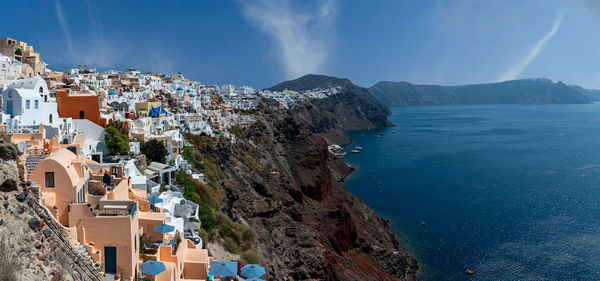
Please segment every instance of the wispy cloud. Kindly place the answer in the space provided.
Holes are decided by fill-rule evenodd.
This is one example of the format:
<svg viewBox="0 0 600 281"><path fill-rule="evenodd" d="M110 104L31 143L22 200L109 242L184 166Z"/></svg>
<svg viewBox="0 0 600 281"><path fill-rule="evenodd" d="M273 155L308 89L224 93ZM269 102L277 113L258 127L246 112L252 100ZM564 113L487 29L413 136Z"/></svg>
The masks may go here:
<svg viewBox="0 0 600 281"><path fill-rule="evenodd" d="M70 53L73 53L73 47L71 39L71 35L69 30L69 26L65 16L64 13L62 6L59 0L55 0L55 5L56 15L59 22L64 35L67 47Z"/></svg>
<svg viewBox="0 0 600 281"><path fill-rule="evenodd" d="M84 3L87 9L89 22L89 27L90 31L83 36L76 36L77 40L73 41L69 23L60 0L55 0L55 5L56 17L62 30L68 53L64 54L63 61L69 63L77 65L80 64L88 64L100 67L110 67L119 64L123 54L123 50L127 48L127 44L120 42L118 45L113 38L109 40L103 35L101 25L97 18L91 1L85 0ZM118 50L116 46L120 46Z"/></svg>
<svg viewBox="0 0 600 281"><path fill-rule="evenodd" d="M297 9L290 0L249 0L242 2L243 13L248 22L258 27L262 31L270 35L276 42L287 78L294 78L309 73L318 73L328 57L331 50L333 28L332 26L337 14L337 0L319 0L313 9L303 10Z"/></svg>
<svg viewBox="0 0 600 281"><path fill-rule="evenodd" d="M563 14L559 13L557 17L551 30L543 37L539 40L524 58L523 58L515 65L503 74L497 81L515 80L523 71L539 54L543 50L545 46L548 42L555 34L559 28L562 22Z"/></svg>

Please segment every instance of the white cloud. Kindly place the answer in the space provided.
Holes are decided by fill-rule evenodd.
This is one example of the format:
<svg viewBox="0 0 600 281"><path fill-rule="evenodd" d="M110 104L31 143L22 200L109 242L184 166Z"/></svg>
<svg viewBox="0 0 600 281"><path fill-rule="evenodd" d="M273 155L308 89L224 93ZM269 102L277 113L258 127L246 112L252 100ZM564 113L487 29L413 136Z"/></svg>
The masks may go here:
<svg viewBox="0 0 600 281"><path fill-rule="evenodd" d="M294 78L306 74L319 72L328 57L331 47L332 24L337 14L337 5L336 0L321 0L317 2L316 10L308 11L295 8L290 0L250 0L242 2L243 13L248 22L256 26L269 35L274 39L280 52L280 56L286 72L286 78Z"/></svg>
<svg viewBox="0 0 600 281"><path fill-rule="evenodd" d="M552 28L549 33L548 33L538 41L525 57L520 60L517 64L512 67L501 76L497 81L515 80L523 71L539 54L543 49L548 42L555 34L561 25L563 15L561 12L557 17Z"/></svg>
<svg viewBox="0 0 600 281"><path fill-rule="evenodd" d="M59 0L55 0L56 15L59 22L64 35L67 47L70 53L74 52L73 51L73 47L71 39L71 37L68 24L63 12L62 6Z"/></svg>
<svg viewBox="0 0 600 281"><path fill-rule="evenodd" d="M89 20L89 27L90 31L83 36L77 36L75 41L72 40L72 36L68 20L61 4L60 0L55 0L56 16L62 30L68 53L64 54L61 59L65 62L76 65L85 64L102 67L110 67L120 63L125 49L129 46L123 42L116 42L118 39L109 39L102 34L102 27L95 14L91 1L87 0L85 2L87 9Z"/></svg>

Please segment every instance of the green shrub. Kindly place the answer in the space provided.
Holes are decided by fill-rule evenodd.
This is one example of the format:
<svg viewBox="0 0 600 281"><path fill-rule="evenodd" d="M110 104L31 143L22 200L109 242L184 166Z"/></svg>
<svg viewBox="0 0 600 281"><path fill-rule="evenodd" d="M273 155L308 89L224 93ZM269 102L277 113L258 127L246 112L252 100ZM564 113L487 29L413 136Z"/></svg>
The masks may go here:
<svg viewBox="0 0 600 281"><path fill-rule="evenodd" d="M231 226L227 225L221 225L219 229L219 235L224 238L231 238L237 243L239 243L241 239L241 235L234 229Z"/></svg>
<svg viewBox="0 0 600 281"><path fill-rule="evenodd" d="M140 150L147 158L149 162L152 161L156 162L165 163L168 152L163 142L155 139L153 139L141 145Z"/></svg>
<svg viewBox="0 0 600 281"><path fill-rule="evenodd" d="M106 146L110 154L115 155L124 155L128 154L130 149L129 144L129 140L127 135L119 132L117 129L111 126L107 126L105 129L105 134L104 138L105 140Z"/></svg>
<svg viewBox="0 0 600 281"><path fill-rule="evenodd" d="M239 253L240 251L238 244L234 239L230 237L226 237L223 241L223 248L227 251L231 253Z"/></svg>
<svg viewBox="0 0 600 281"><path fill-rule="evenodd" d="M199 182L186 173L182 171L178 171L175 183L184 186L184 197L199 205L204 201L205 201L214 208L218 208L221 203L221 198L220 193L207 185Z"/></svg>
<svg viewBox="0 0 600 281"><path fill-rule="evenodd" d="M149 260L156 260L156 258L152 256L150 256L146 254L140 254L141 258L142 256L143 262L145 262Z"/></svg>
<svg viewBox="0 0 600 281"><path fill-rule="evenodd" d="M221 212L218 212L215 216L215 223L218 225L229 225L233 224L232 220L228 216Z"/></svg>
<svg viewBox="0 0 600 281"><path fill-rule="evenodd" d="M257 237L255 232L252 228L245 226L243 230L242 231L242 237L243 239L252 243L256 242Z"/></svg>
<svg viewBox="0 0 600 281"><path fill-rule="evenodd" d="M260 264L260 258L258 254L255 251L251 250L245 250L241 255L241 260L243 264Z"/></svg>
<svg viewBox="0 0 600 281"><path fill-rule="evenodd" d="M215 224L215 219L212 211L209 207L205 205L206 206L199 206L199 215L198 213L201 223L201 227L207 231L211 231L214 228Z"/></svg>
<svg viewBox="0 0 600 281"><path fill-rule="evenodd" d="M198 234L201 238L203 243L203 248L206 249L207 242L208 243L211 241L209 233L204 229L200 229L198 230Z"/></svg>

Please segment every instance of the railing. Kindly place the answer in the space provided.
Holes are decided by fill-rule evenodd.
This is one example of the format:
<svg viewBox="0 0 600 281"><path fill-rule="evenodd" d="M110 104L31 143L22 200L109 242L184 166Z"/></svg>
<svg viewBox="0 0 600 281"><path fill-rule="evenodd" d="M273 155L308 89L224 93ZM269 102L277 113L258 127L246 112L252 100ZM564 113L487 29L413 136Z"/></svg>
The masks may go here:
<svg viewBox="0 0 600 281"><path fill-rule="evenodd" d="M29 155L34 156L42 156L48 154L44 149L28 149L27 152Z"/></svg>
<svg viewBox="0 0 600 281"><path fill-rule="evenodd" d="M37 133L40 131L39 130L38 126L30 127L26 127L22 126L14 127L8 126L5 128L5 132L8 134L30 133Z"/></svg>

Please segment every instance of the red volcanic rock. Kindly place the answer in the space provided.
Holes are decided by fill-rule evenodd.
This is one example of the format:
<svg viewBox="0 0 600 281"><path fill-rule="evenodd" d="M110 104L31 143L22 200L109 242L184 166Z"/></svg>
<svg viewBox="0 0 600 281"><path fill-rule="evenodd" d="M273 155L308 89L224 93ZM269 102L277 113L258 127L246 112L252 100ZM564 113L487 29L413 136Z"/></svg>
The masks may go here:
<svg viewBox="0 0 600 281"><path fill-rule="evenodd" d="M331 98L299 104L293 109L285 110L272 100L261 100L258 111L252 116L259 120L246 129L242 130L235 143L218 142L207 151L203 150L223 171L228 181L222 183L224 210L233 220L242 219L254 229L258 238L255 247L268 271L267 275L269 280L413 280L418 270L418 262L400 249L399 243L389 231L387 223L376 215L365 203L346 191L340 182L354 170L341 159L329 153L327 146L332 143L347 144L351 141L344 135L344 129L357 129L378 128L389 125L384 111L370 99L364 98L365 92L361 88L359 93L348 91ZM257 153L242 155L238 152L251 150ZM256 165L248 165L249 159ZM186 140L195 137L187 135Z"/></svg>

